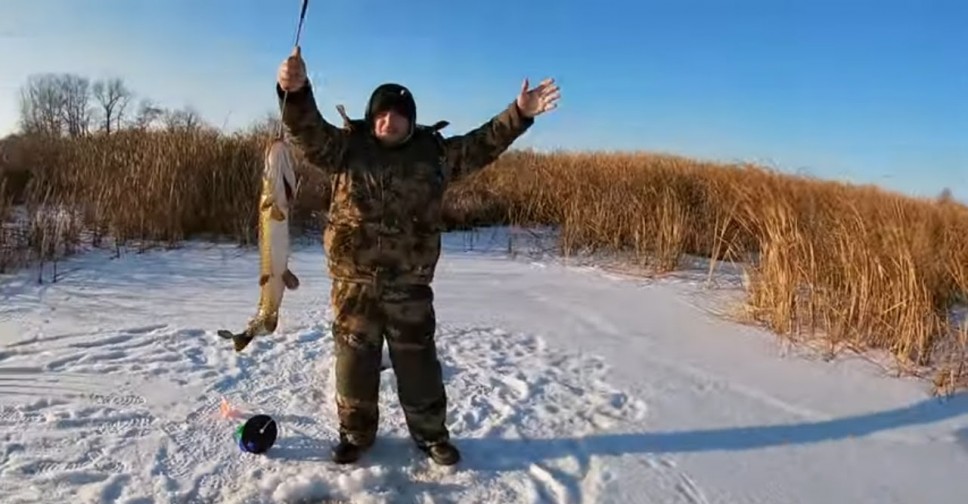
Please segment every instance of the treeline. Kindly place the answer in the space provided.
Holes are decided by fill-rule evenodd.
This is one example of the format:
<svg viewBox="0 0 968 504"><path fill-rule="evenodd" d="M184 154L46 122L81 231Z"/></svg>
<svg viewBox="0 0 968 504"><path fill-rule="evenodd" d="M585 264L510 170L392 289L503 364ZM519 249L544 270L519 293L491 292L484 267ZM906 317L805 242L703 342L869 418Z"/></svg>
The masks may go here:
<svg viewBox="0 0 968 504"><path fill-rule="evenodd" d="M167 129L194 128L203 126L204 122L198 112L191 107L176 109L163 107L148 97L137 98L136 93L119 77L93 80L88 77L71 73L46 73L31 75L19 92L20 130L23 135L66 136L74 138L96 132L107 134L126 128L145 129L160 127Z"/></svg>
<svg viewBox="0 0 968 504"><path fill-rule="evenodd" d="M38 153L63 140L105 136L127 132L220 133L192 106L168 107L147 96L140 96L120 77L96 79L73 73L41 73L29 76L16 95L19 108L18 132L0 139L0 194L17 203L23 203L29 181L43 164L38 158ZM256 136L278 128L278 116L270 113L262 120L254 123L242 133Z"/></svg>

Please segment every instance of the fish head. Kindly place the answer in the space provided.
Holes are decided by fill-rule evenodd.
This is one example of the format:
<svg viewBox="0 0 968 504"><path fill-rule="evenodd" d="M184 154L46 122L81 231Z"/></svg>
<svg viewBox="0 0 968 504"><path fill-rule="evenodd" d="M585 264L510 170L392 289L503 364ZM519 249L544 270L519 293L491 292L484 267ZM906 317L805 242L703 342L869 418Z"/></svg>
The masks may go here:
<svg viewBox="0 0 968 504"><path fill-rule="evenodd" d="M285 210L290 208L295 197L296 182L295 167L295 159L289 145L280 139L271 143L267 149L263 177L263 183L266 191L271 193L278 206Z"/></svg>

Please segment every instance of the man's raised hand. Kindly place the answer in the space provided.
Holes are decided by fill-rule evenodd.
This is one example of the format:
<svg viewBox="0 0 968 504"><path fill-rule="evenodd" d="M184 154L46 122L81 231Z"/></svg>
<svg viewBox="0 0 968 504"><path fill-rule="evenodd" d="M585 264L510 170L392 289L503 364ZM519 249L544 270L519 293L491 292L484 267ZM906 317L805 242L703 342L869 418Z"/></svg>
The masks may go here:
<svg viewBox="0 0 968 504"><path fill-rule="evenodd" d="M554 84L554 79L548 78L542 81L535 89L528 90L529 82L526 77L522 83L520 92L516 100L518 108L524 116L531 118L553 109L557 108L557 102L560 97L560 92L558 86Z"/></svg>
<svg viewBox="0 0 968 504"><path fill-rule="evenodd" d="M297 91L303 87L307 82L306 69L305 64L301 56L301 48L297 45L290 56L283 61L278 70L277 82L284 91L292 92Z"/></svg>

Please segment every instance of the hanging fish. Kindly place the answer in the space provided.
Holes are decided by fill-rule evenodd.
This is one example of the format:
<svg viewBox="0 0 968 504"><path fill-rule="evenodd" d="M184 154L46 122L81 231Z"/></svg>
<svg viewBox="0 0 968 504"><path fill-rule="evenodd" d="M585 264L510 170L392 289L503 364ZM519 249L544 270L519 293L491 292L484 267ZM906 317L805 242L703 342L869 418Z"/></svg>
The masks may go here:
<svg viewBox="0 0 968 504"><path fill-rule="evenodd" d="M280 121L278 134L275 140L270 143L265 152L265 160L259 204L260 297L256 314L243 332L237 334L225 329L216 332L220 337L233 340L235 351L240 352L256 337L273 333L278 325L279 312L285 290L296 290L300 280L289 270L288 263L291 251L290 236L290 214L296 193L295 159L284 137L284 121ZM309 0L302 0L299 19L293 45L297 49L306 15ZM285 112L285 103L288 97L287 91L282 101L281 111Z"/></svg>
<svg viewBox="0 0 968 504"><path fill-rule="evenodd" d="M228 330L219 330L218 335L226 339L233 339L235 351L240 352L256 337L273 333L277 327L280 309L285 290L296 290L299 286L299 280L290 270L288 264L291 252L290 237L290 214L296 192L295 160L289 146L280 138L270 144L266 150L261 192L259 202L259 225L260 296L256 314L250 321L245 331L236 334Z"/></svg>

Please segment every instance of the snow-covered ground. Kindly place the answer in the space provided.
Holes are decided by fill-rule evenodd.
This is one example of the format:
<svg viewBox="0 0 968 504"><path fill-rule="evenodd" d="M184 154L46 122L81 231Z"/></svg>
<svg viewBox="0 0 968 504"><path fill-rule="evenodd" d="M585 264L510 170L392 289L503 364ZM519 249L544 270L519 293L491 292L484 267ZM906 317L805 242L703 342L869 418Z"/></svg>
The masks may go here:
<svg viewBox="0 0 968 504"><path fill-rule="evenodd" d="M179 250L132 254L111 261L109 252L80 255L59 266L63 277L55 284L37 285L35 271L0 279L0 502L338 502L403 502L802 503L962 503L968 493L968 398L931 399L926 383L892 377L862 358L843 358L830 363L787 352L771 334L718 317L732 288L704 289L704 271L654 279L633 278L547 259L506 258L506 239L498 234L489 251L466 251L468 234L449 235L436 282L440 349L450 401L450 426L465 459L456 468L433 467L409 443L390 370L383 374L381 439L358 466L335 466L328 461L328 447L335 437L333 354L330 334L329 283L319 243L300 247L291 268L303 280L300 290L286 294L279 334L256 342L240 356L214 334L218 328L240 329L256 308L256 254L226 245L190 244ZM218 415L222 397L248 414L270 413L282 428L277 444L264 456L241 453L231 436L239 421ZM477 249L488 245L486 231L474 243Z"/></svg>

